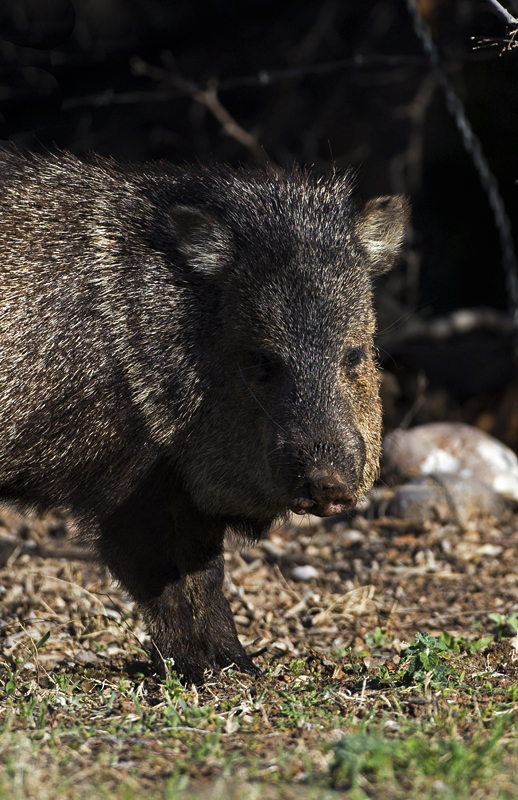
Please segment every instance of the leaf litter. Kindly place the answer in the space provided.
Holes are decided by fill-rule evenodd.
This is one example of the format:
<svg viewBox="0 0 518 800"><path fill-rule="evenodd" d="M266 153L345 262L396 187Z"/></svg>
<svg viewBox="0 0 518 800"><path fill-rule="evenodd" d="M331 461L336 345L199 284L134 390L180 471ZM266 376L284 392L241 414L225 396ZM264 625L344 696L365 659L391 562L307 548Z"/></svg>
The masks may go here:
<svg viewBox="0 0 518 800"><path fill-rule="evenodd" d="M0 679L5 697L0 705L0 758L11 759L23 736L38 744L38 761L57 771L63 781L62 796L81 797L102 781L114 791L121 781L138 793L160 791L164 780L178 792L192 790L216 792L218 781L224 781L226 796L232 796L233 781L250 792L257 781L271 788L276 782L339 791L348 783L362 792L362 767L351 777L343 759L353 758L355 744L343 745L350 733L370 737L368 725L381 725L385 736L408 742L432 724L454 725L457 739L469 744L498 714L514 719L518 708L518 647L516 634L518 606L518 515L509 509L499 521L489 517L461 525L357 515L349 519L294 518L251 547L241 550L232 542L225 555L227 573L225 586L241 641L264 672L256 681L230 669L208 677L205 687L181 687L173 676L162 685L153 673L147 653L150 645L141 617L128 595L86 555L79 560L73 523L57 515L21 517L4 508L0 512L0 552L4 559L0 592ZM25 796L43 797L41 780L31 794L29 775L24 774ZM57 742L67 755L68 768L48 748ZM8 774L0 786L13 786ZM405 735L405 725L420 725Z"/></svg>

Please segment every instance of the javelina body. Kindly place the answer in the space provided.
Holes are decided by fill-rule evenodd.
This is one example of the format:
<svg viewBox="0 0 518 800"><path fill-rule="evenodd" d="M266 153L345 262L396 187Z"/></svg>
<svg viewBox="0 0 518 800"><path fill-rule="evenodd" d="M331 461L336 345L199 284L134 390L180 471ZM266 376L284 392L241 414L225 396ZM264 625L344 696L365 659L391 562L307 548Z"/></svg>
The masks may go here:
<svg viewBox="0 0 518 800"><path fill-rule="evenodd" d="M372 352L371 276L389 267L398 253L407 209L402 198L381 198L361 207L353 196L350 174L319 180L301 171L267 172L197 167L183 169L164 164L123 167L103 158L82 162L67 154L41 157L3 151L0 160L0 499L30 505L66 507L80 520L86 538L143 609L159 661L170 656L185 679L201 681L205 669L232 664L253 674L256 669L237 639L230 608L222 592L224 533L229 530L257 538L290 509L324 516L348 510L373 481L378 467L380 428L378 384Z"/></svg>

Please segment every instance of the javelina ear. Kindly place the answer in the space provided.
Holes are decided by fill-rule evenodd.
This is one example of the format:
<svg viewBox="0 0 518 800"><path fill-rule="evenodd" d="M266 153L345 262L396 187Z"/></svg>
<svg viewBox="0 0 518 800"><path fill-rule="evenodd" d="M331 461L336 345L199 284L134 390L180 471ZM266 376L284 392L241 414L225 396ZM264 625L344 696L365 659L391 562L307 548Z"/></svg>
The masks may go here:
<svg viewBox="0 0 518 800"><path fill-rule="evenodd" d="M232 240L230 232L207 211L193 207L177 206L171 209L170 213L179 248L186 258L189 265L195 270L210 276L218 274L228 262L232 251Z"/></svg>
<svg viewBox="0 0 518 800"><path fill-rule="evenodd" d="M387 196L369 200L360 214L358 224L358 233L361 241L370 256L372 274L380 274L390 269L394 264L399 255L404 236L405 228L410 212L410 206L408 200L402 196Z"/></svg>

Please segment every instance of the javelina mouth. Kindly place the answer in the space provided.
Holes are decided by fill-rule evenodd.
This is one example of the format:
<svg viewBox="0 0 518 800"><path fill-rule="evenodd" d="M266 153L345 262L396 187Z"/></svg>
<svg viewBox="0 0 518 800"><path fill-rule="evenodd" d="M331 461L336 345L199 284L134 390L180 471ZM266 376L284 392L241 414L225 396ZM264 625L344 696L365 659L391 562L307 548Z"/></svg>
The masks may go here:
<svg viewBox="0 0 518 800"><path fill-rule="evenodd" d="M308 498L297 498L290 504L289 509L294 513L301 515L309 513L321 517L326 517L344 513L352 509L356 504L356 498L352 494L350 500L341 500L340 502L322 503L316 503Z"/></svg>
<svg viewBox="0 0 518 800"><path fill-rule="evenodd" d="M332 516L338 514L344 513L355 506L357 499L354 494L342 480L336 476L316 468L309 477L306 483L295 490L293 498L289 505L290 510L298 514L310 513L322 517Z"/></svg>
<svg viewBox="0 0 518 800"><path fill-rule="evenodd" d="M316 505L310 504L308 508L301 503L294 502L288 508L295 514L312 514L316 517L333 517L337 514L345 514L346 511L350 511L356 504L355 498L352 498L349 503L329 503L326 505Z"/></svg>

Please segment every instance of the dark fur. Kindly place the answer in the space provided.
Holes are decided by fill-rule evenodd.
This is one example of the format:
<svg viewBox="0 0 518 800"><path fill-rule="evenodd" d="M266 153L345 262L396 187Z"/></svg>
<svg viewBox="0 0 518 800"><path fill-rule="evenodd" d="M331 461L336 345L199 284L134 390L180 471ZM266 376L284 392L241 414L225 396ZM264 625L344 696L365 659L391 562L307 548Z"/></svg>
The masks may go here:
<svg viewBox="0 0 518 800"><path fill-rule="evenodd" d="M398 255L407 208L401 198L381 198L362 207L353 195L350 173L318 179L302 171L268 172L199 166L182 169L166 164L124 166L99 158L84 162L66 154L44 157L0 152L0 498L22 504L69 508L82 523L83 535L144 610L158 659L173 656L177 670L188 680L202 681L204 670L234 663L252 674L256 669L237 639L230 608L222 592L224 534L230 529L253 539L291 508L325 515L349 508L370 486L378 469L381 418L372 345L374 326L371 298L371 275L388 268Z"/></svg>

